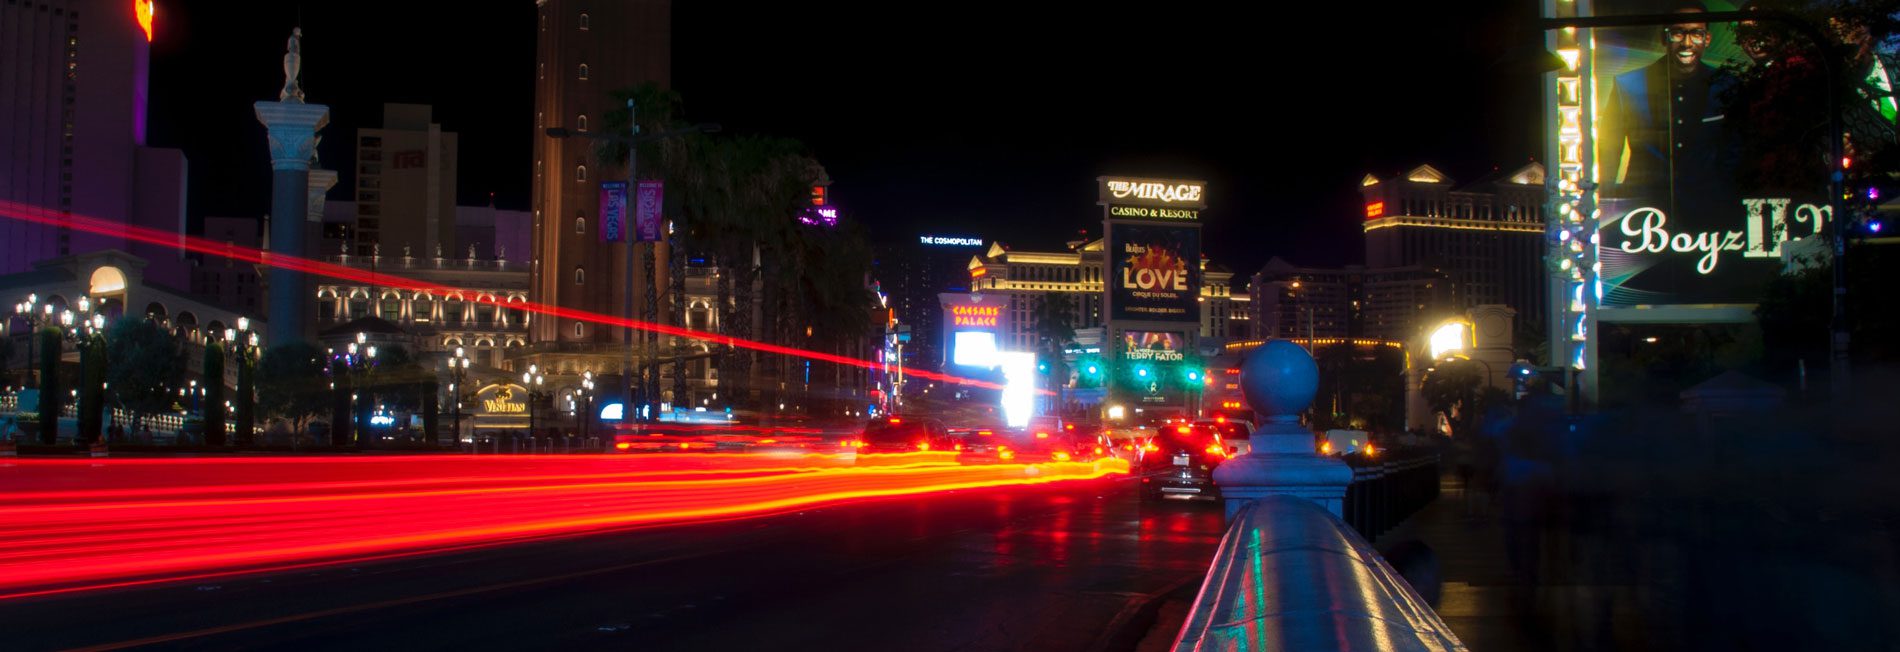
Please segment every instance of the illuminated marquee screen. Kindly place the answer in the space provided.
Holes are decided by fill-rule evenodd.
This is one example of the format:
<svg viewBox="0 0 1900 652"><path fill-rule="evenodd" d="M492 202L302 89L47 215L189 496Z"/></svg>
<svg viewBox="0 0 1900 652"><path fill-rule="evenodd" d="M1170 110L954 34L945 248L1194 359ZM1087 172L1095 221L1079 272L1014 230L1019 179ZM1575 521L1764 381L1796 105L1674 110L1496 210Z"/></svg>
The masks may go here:
<svg viewBox="0 0 1900 652"><path fill-rule="evenodd" d="M946 362L953 365L989 368L999 365L1007 324L1007 296L955 293L943 293L938 295L942 310L943 342Z"/></svg>
<svg viewBox="0 0 1900 652"><path fill-rule="evenodd" d="M1198 228L1150 224L1113 224L1109 233L1108 250L1110 277L1108 281L1112 319L1122 320L1198 322L1200 318L1198 299L1202 278L1200 267L1200 234Z"/></svg>
<svg viewBox="0 0 1900 652"><path fill-rule="evenodd" d="M1798 123L1826 125L1819 73L1794 65L1772 66L1778 52L1762 45L1765 38L1796 38L1771 26L1696 22L1691 11L1681 24L1663 27L1602 28L1593 30L1589 61L1594 77L1594 176L1598 185L1598 247L1602 282L1601 303L1606 306L1725 303L1751 303L1758 300L1764 284L1782 269L1783 250L1817 234L1831 217L1824 198L1827 176L1822 139L1801 132ZM1868 124L1892 141L1895 112L1876 99L1847 109L1848 124ZM1599 16L1677 13L1679 4L1654 0L1605 0L1595 4ZM1559 131L1581 131L1589 117L1560 111L1556 121ZM1556 246L1578 252L1592 244L1563 236ZM1706 11L1733 11L1732 2L1707 2ZM1850 134L1849 144L1877 142ZM1560 96L1577 92L1560 86Z"/></svg>
<svg viewBox="0 0 1900 652"><path fill-rule="evenodd" d="M1123 332L1120 354L1124 360L1139 362L1173 363L1185 360L1185 342L1183 334L1179 332L1149 331L1130 331Z"/></svg>

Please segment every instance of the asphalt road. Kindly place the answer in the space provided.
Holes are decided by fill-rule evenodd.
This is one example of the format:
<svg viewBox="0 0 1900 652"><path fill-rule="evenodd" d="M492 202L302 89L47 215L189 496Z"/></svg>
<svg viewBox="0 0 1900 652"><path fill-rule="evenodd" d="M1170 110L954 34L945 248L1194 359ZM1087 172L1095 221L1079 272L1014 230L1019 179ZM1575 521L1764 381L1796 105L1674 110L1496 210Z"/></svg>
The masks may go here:
<svg viewBox="0 0 1900 652"><path fill-rule="evenodd" d="M25 650L153 646L159 649L387 649L420 650L523 649L754 650L1104 650L1124 644L1114 635L1139 627L1143 605L1202 577L1222 531L1220 509L1212 503L1140 504L1126 478L889 499L722 522L657 527L270 574L0 602L0 649Z"/></svg>

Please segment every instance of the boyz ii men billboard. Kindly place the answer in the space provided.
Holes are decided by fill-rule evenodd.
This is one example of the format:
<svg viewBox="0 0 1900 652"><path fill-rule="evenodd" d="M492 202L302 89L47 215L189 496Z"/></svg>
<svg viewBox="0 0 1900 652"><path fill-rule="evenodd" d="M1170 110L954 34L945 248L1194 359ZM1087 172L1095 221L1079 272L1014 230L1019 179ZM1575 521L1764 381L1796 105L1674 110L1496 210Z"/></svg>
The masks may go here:
<svg viewBox="0 0 1900 652"><path fill-rule="evenodd" d="M1594 29L1590 61L1595 78L1594 125L1565 113L1558 116L1559 133L1594 127L1600 270L1604 306L1746 303L1757 301L1764 284L1784 267L1783 252L1792 243L1818 236L1833 217L1824 196L1829 176L1825 149L1824 76L1819 64L1791 31L1770 20L1712 24L1698 15L1739 8L1728 1L1604 0L1593 4L1596 16L1681 14L1682 22L1666 26ZM1851 146L1883 147L1893 141L1894 113L1887 68L1867 45L1853 78L1870 80L1866 101L1848 107ZM1592 244L1565 238L1556 246L1574 250ZM1852 31L1836 24L1836 36L1850 41Z"/></svg>

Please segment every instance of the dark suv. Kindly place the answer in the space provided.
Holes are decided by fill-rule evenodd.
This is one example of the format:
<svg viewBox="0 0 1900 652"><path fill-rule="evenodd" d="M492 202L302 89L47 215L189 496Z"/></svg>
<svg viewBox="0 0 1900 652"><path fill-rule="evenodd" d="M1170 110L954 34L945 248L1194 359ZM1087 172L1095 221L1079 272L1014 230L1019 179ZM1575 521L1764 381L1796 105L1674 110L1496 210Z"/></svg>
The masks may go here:
<svg viewBox="0 0 1900 652"><path fill-rule="evenodd" d="M1230 456L1231 450L1215 429L1206 425L1167 425L1159 429L1157 434L1140 447L1141 454L1136 465L1136 474L1141 476L1143 500L1157 500L1171 496L1219 498L1219 491L1213 480L1212 471Z"/></svg>
<svg viewBox="0 0 1900 652"><path fill-rule="evenodd" d="M860 439L859 453L901 453L936 450L951 451L955 443L942 423L936 419L894 416L874 420L866 424Z"/></svg>

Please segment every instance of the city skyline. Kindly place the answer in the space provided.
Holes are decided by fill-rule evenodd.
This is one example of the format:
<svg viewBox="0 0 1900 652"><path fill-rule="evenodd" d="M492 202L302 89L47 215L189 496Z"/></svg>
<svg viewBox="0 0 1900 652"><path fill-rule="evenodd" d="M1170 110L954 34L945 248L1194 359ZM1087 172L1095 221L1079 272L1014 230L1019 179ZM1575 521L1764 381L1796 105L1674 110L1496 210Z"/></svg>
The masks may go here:
<svg viewBox="0 0 1900 652"><path fill-rule="evenodd" d="M1101 173L1202 178L1209 180L1209 253L1248 273L1272 256L1298 252L1301 265L1362 263L1354 183L1365 173L1387 174L1427 161L1463 181L1524 163L1538 151L1535 77L1514 66L1514 36L1535 44L1527 6L1482 19L1442 16L1424 8L1394 7L1392 20L1351 22L1341 9L1313 20L1351 25L1350 48L1298 29L1256 50L1215 10L1178 28L1210 30L1199 46L1170 38L1138 57L1108 49L1098 58L1038 53L1095 47L1091 33L1132 29L1109 13L1079 16L1029 15L1002 22L980 8L958 17L866 16L841 9L748 8L761 19L731 25L718 8L695 2L674 8L674 81L691 120L722 123L728 133L759 133L800 139L830 171L837 203L884 242L945 230L1028 246L1059 246L1062 234L1084 229L1100 236L1092 185ZM152 142L185 150L191 166L191 224L204 218L261 215L269 206L262 131L249 116L250 102L270 96L281 83L282 40L294 23L304 28L304 83L311 99L334 107L319 154L351 187L349 133L379 123L384 102L430 103L444 127L465 139L457 203L525 209L530 185L535 33L531 5L496 7L494 19L457 32L432 29L428 12L344 2L310 6L228 7L212 12L195 4L161 5L153 41ZM1431 79L1404 74L1387 62L1473 72ZM1442 39L1470 19L1492 25L1477 38ZM972 46L966 37L986 30L1010 46ZM776 43L780 33L805 34L791 53ZM1157 79L1181 90L1145 88L1122 79ZM1288 64L1324 55L1323 67Z"/></svg>

